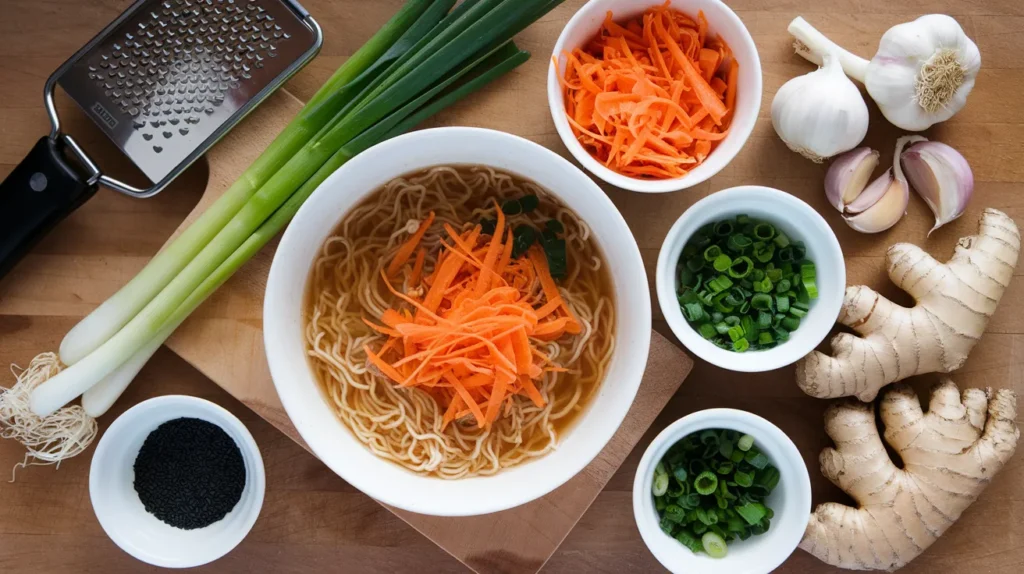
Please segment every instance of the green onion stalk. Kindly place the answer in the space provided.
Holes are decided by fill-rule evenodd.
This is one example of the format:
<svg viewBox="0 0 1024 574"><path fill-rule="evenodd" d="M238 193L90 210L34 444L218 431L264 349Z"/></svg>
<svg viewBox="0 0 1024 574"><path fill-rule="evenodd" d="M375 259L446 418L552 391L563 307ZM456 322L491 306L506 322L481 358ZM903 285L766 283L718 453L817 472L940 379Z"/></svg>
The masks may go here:
<svg viewBox="0 0 1024 574"><path fill-rule="evenodd" d="M43 417L102 382L109 391L86 403L103 406L118 387L123 387L180 322L286 224L313 190L347 160L374 144L399 134L526 60L528 56L509 41L515 35L562 0L482 0L464 3L446 15L452 0L407 3L402 13L418 15L404 19L405 31L397 25L372 53L390 59L390 64L375 66L376 59L354 66L346 75L356 81L350 93L360 90L348 103L333 95L350 84L337 80L335 93L321 90L295 121L306 124L314 117L324 125L302 145L298 134L272 149L277 157L294 152L282 162L280 157L264 161L240 186L246 193L235 192L216 212L217 217L201 218L143 271L131 284L114 296L115 302L99 309L69 334L68 357L76 360L70 367L39 386L32 394L32 411ZM340 108L329 122L322 123L329 109ZM388 49L401 44L410 48L403 54ZM383 68L371 81L363 72ZM423 34L419 39L405 33L414 29ZM187 238L194 243L178 247ZM316 126L306 125L304 134Z"/></svg>

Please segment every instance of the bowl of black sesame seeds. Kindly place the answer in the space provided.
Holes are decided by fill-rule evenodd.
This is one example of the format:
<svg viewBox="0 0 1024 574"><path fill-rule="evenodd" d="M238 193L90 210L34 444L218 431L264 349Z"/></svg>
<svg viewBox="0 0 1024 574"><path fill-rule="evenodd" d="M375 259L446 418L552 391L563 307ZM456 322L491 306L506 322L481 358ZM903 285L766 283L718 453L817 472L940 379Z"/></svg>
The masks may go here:
<svg viewBox="0 0 1024 574"><path fill-rule="evenodd" d="M139 560L162 567L183 568L198 566L220 558L238 545L251 529L262 507L265 489L265 477L262 457L250 433L236 417L218 405L195 397L172 395L147 400L129 409L111 424L97 446L90 468L90 497L96 516L107 535L121 548Z"/></svg>

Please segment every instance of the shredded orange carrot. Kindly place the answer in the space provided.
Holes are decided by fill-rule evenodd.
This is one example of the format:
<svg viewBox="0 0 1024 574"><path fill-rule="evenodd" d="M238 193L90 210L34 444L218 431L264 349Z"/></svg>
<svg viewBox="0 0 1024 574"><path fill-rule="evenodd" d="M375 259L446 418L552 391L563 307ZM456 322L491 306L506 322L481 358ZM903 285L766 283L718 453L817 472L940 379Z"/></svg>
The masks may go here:
<svg viewBox="0 0 1024 574"><path fill-rule="evenodd" d="M430 212L426 220L421 222L417 230L399 249L388 267L387 271L388 277L394 277L415 252L424 235L433 222L435 217L434 212Z"/></svg>
<svg viewBox="0 0 1024 574"><path fill-rule="evenodd" d="M702 163L727 134L736 100L738 65L724 41L709 32L707 20L701 11L693 18L672 9L669 1L625 22L615 22L610 11L597 36L584 46L564 55L566 62L564 75L560 75L567 117L577 140L601 163L622 174L645 179L679 178Z"/></svg>
<svg viewBox="0 0 1024 574"><path fill-rule="evenodd" d="M422 247L420 247L417 252L416 258L408 281L410 287L415 287L419 285L421 280L423 267L425 262L426 250Z"/></svg>
<svg viewBox="0 0 1024 574"><path fill-rule="evenodd" d="M362 319L369 328L387 338L375 352L368 344L365 348L371 366L397 386L423 389L438 402L443 427L470 415L481 429L489 426L510 409L516 396L542 408L546 403L542 382L547 373L566 371L540 350L546 342L581 333L582 326L563 297L549 267L546 254L537 244L513 259L514 225L507 222L498 203L493 201L496 223L494 232L484 235L479 225L469 229L444 222L433 269L424 277L431 252L420 243L434 219L430 216L397 250L395 257L381 273L381 280L396 298L396 307L387 309L377 317ZM405 268L413 252L417 254L402 292L391 282L388 270ZM628 40L637 41L639 34L623 28ZM422 289L422 298L409 295L408 289ZM644 88L657 95L665 90L658 86ZM537 298L533 290L538 283L544 296Z"/></svg>

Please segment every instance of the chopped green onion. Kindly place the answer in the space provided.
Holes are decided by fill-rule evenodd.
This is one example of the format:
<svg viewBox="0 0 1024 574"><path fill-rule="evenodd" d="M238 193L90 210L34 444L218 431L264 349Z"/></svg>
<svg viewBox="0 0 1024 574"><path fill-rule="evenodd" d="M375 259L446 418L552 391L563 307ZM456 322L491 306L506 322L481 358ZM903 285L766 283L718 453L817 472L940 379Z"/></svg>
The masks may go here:
<svg viewBox="0 0 1024 574"><path fill-rule="evenodd" d="M757 525L766 514L766 507L760 503L748 503L735 508L735 512L750 525Z"/></svg>
<svg viewBox="0 0 1024 574"><path fill-rule="evenodd" d="M773 288L772 282L766 276L762 279L754 282L753 287L753 291L756 293L771 293Z"/></svg>
<svg viewBox="0 0 1024 574"><path fill-rule="evenodd" d="M693 322L700 321L704 316L704 311L702 305L699 303L689 303L684 305L684 313L688 321Z"/></svg>
<svg viewBox="0 0 1024 574"><path fill-rule="evenodd" d="M717 294L722 292L732 287L733 285L732 281L725 275L720 275L708 282L708 288Z"/></svg>
<svg viewBox="0 0 1024 574"><path fill-rule="evenodd" d="M818 297L818 292L816 284L814 279L804 279L802 284L804 290L807 294L809 298L814 299Z"/></svg>
<svg viewBox="0 0 1024 574"><path fill-rule="evenodd" d="M723 221L719 222L714 225L714 232L716 236L723 237L727 237L733 234L734 227L732 222L728 220Z"/></svg>
<svg viewBox="0 0 1024 574"><path fill-rule="evenodd" d="M712 265L715 270L719 272L725 272L729 269L732 264L732 259L727 255L723 253L717 256L714 260Z"/></svg>
<svg viewBox="0 0 1024 574"><path fill-rule="evenodd" d="M703 257L706 262L712 262L716 260L722 253L721 248L717 245L711 245L705 249L703 253Z"/></svg>
<svg viewBox="0 0 1024 574"><path fill-rule="evenodd" d="M751 307L757 310L767 310L771 308L772 302L772 296L764 293L756 293L751 300Z"/></svg>
<svg viewBox="0 0 1024 574"><path fill-rule="evenodd" d="M663 464L660 461L656 466L653 480L652 491L655 497L664 495L667 491L669 482L669 476L665 469Z"/></svg>
<svg viewBox="0 0 1024 574"><path fill-rule="evenodd" d="M784 232L777 230L776 235L773 240L777 247L782 248L787 248L790 244L790 240Z"/></svg>
<svg viewBox="0 0 1024 574"><path fill-rule="evenodd" d="M701 552L704 548L702 541L685 529L681 529L674 537L678 541L695 554Z"/></svg>
<svg viewBox="0 0 1024 574"><path fill-rule="evenodd" d="M757 223L753 229L753 235L758 239L764 241L770 240L775 237L776 231L773 225L766 223Z"/></svg>
<svg viewBox="0 0 1024 574"><path fill-rule="evenodd" d="M759 262L766 263L772 260L774 255L775 250L774 245L769 244L760 249L756 249L754 253L755 257Z"/></svg>
<svg viewBox="0 0 1024 574"><path fill-rule="evenodd" d="M731 251L738 253L742 253L752 245L752 240L744 235L733 235L727 240L726 247Z"/></svg>
<svg viewBox="0 0 1024 574"><path fill-rule="evenodd" d="M745 338L741 338L733 343L733 347L732 347L735 352L743 352L749 349L750 345L749 341Z"/></svg>
<svg viewBox="0 0 1024 574"><path fill-rule="evenodd" d="M700 325L698 330L701 335L706 339L710 340L714 338L718 333L715 327L710 323L704 323Z"/></svg>
<svg viewBox="0 0 1024 574"><path fill-rule="evenodd" d="M727 334L731 341L734 343L740 340L744 337L744 331L742 327L738 326L735 326L728 329Z"/></svg>
<svg viewBox="0 0 1024 574"><path fill-rule="evenodd" d="M749 257L741 256L741 257L734 259L728 269L729 275L734 278L742 278L747 276L754 268L753 262Z"/></svg>
<svg viewBox="0 0 1024 574"><path fill-rule="evenodd" d="M787 313L790 309L790 304L789 297L785 295L776 295L775 300L776 310L780 313Z"/></svg>
<svg viewBox="0 0 1024 574"><path fill-rule="evenodd" d="M787 317L781 321L781 327L785 329L790 332L796 331L799 327L800 323L800 319L796 317ZM791 313L793 310L791 308Z"/></svg>
<svg viewBox="0 0 1024 574"><path fill-rule="evenodd" d="M693 483L694 488L698 494L705 495L711 494L718 488L718 479L715 473L708 471L702 471L696 478Z"/></svg>
<svg viewBox="0 0 1024 574"><path fill-rule="evenodd" d="M736 445L739 450L746 452L750 450L754 443L754 436L747 434L742 435Z"/></svg>
<svg viewBox="0 0 1024 574"><path fill-rule="evenodd" d="M728 305L728 301L730 297L730 293L724 292L715 296L712 300L713 307L719 312L724 313L729 313L733 311L735 306Z"/></svg>
<svg viewBox="0 0 1024 574"><path fill-rule="evenodd" d="M793 306L789 309L789 313L793 316L797 318L801 318L806 316L807 312L799 307Z"/></svg>
<svg viewBox="0 0 1024 574"><path fill-rule="evenodd" d="M771 334L765 331L761 331L758 336L758 343L761 345L769 345L774 342L774 340Z"/></svg>

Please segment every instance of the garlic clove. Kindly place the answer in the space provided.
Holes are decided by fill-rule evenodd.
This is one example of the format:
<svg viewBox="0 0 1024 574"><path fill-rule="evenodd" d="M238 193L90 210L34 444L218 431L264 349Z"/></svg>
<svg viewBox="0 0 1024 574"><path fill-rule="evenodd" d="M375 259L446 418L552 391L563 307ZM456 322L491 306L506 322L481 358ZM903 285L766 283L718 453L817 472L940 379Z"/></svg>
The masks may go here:
<svg viewBox="0 0 1024 574"><path fill-rule="evenodd" d="M865 188L869 179L879 162L879 152L867 147L861 147L845 153L837 157L828 170L825 180L825 189L826 195L831 205L841 212L860 195Z"/></svg>
<svg viewBox="0 0 1024 574"><path fill-rule="evenodd" d="M966 159L953 148L940 142L928 141L923 138L917 137L911 139L916 142L900 154L900 162L910 184L926 203L935 216L935 224L928 234L963 214L973 193L974 185L973 173Z"/></svg>
<svg viewBox="0 0 1024 574"><path fill-rule="evenodd" d="M883 191L882 195L876 202L857 214L844 216L846 223L852 228L863 233L876 233L884 231L895 225L905 214L909 201L909 190L905 181L893 177L890 170L878 179L861 195L866 195L869 189L878 183Z"/></svg>
<svg viewBox="0 0 1024 574"><path fill-rule="evenodd" d="M846 214L855 214L863 212L877 203L882 199L889 190L894 181L891 167L881 176L875 179L870 185L863 187L861 192L849 203L845 207Z"/></svg>
<svg viewBox="0 0 1024 574"><path fill-rule="evenodd" d="M891 228L905 215L909 201L909 186L900 163L901 154L908 143L917 139L923 139L918 136L905 136L898 139L894 153L894 166L864 190L856 200L847 206L847 211L852 213L855 208L861 211L853 215L844 215L844 219L850 227L863 233L877 233Z"/></svg>

